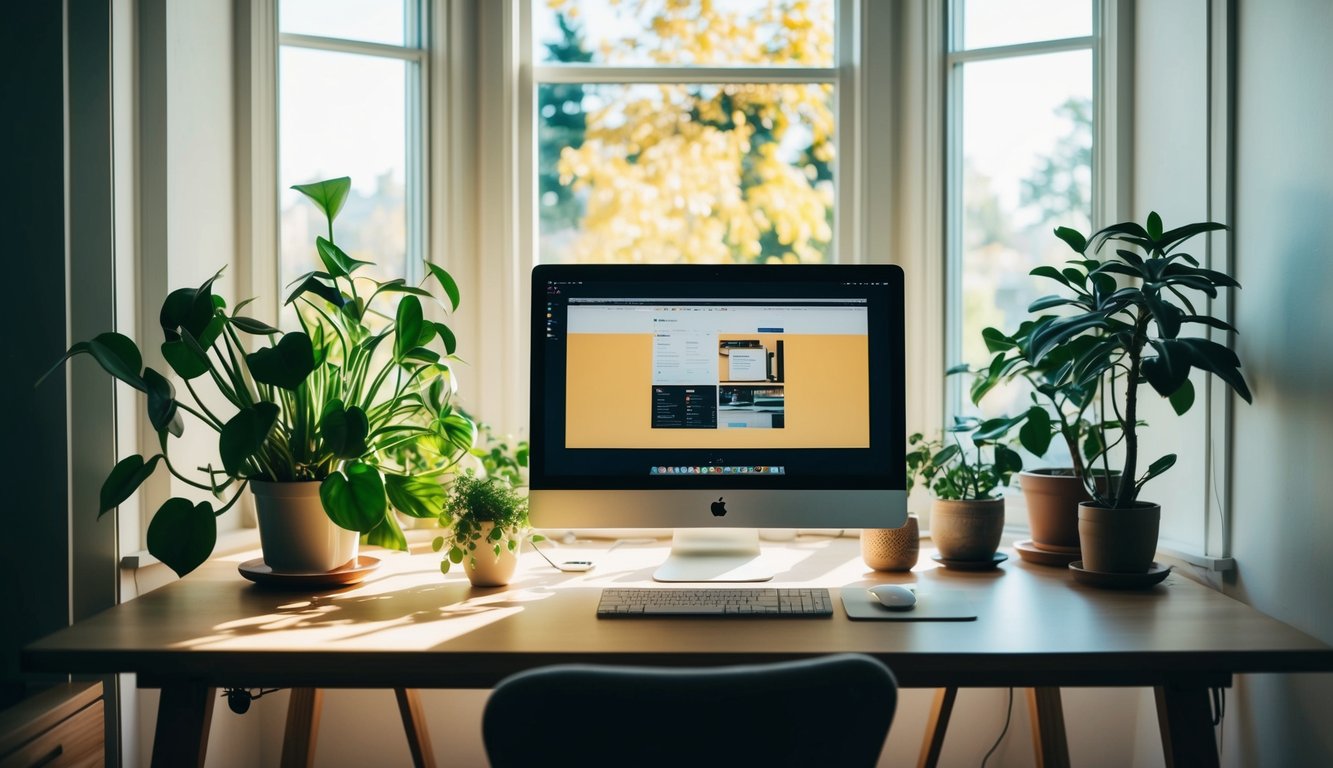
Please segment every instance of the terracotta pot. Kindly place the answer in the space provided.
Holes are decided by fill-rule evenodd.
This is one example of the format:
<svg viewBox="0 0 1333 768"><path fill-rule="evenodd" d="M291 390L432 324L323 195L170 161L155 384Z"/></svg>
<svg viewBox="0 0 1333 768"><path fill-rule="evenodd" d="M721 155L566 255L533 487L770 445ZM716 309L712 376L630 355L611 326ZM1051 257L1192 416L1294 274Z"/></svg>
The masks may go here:
<svg viewBox="0 0 1333 768"><path fill-rule="evenodd" d="M979 500L951 500L933 499L931 511L931 537L941 558L953 560L975 561L988 560L997 551L1003 530L1004 518L1004 498Z"/></svg>
<svg viewBox="0 0 1333 768"><path fill-rule="evenodd" d="M1046 468L1020 472L1019 480L1026 502L1033 545L1039 549L1062 553L1078 553L1080 546L1078 527L1078 504L1091 499L1084 487L1082 479L1074 475L1072 469L1060 468Z"/></svg>
<svg viewBox="0 0 1333 768"><path fill-rule="evenodd" d="M495 524L487 522L480 525L482 534L475 551L463 560L465 572L472 584L479 587L494 587L508 585L512 580L516 571L524 537L520 532L509 530L501 541L501 550L498 556L494 554L491 543L487 539ZM507 547L508 540L514 540L519 543L511 552Z"/></svg>
<svg viewBox="0 0 1333 768"><path fill-rule="evenodd" d="M1156 551L1161 509L1157 504L1140 502L1131 507L1116 509L1098 506L1091 501L1079 504L1079 530L1084 570L1106 573L1143 574L1150 569Z"/></svg>
<svg viewBox="0 0 1333 768"><path fill-rule="evenodd" d="M909 515L903 527L888 529L862 529L860 539L862 557L867 566L876 571L909 571L916 565L919 554L919 523L916 515Z"/></svg>
<svg viewBox="0 0 1333 768"><path fill-rule="evenodd" d="M358 555L360 533L341 528L332 522L324 510L319 494L320 481L274 482L250 480L250 486L255 498L257 521L265 564L276 573L320 573L334 570L355 560Z"/></svg>

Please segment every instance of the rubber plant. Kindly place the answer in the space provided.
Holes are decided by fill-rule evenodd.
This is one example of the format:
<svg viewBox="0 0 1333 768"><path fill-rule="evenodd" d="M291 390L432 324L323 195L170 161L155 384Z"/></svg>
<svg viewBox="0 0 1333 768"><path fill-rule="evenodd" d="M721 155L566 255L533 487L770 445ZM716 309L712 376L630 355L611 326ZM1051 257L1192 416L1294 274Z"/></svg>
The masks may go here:
<svg viewBox="0 0 1333 768"><path fill-rule="evenodd" d="M314 242L322 268L298 277L284 303L300 330L285 331L240 313L250 300L232 307L211 289L221 272L197 286L171 291L160 309L161 355L171 370L165 374L145 365L136 342L114 330L73 345L43 380L73 356L88 354L109 374L145 395L148 416L158 437L159 453L124 457L111 470L100 491L99 517L128 499L159 468L210 499L169 498L155 511L147 531L148 550L182 577L208 559L216 543L216 518L234 506L251 479L274 481L319 481L322 506L335 525L364 534L368 543L404 550L406 541L391 509L416 518L435 518L443 511L446 492L434 476L445 474L473 446L475 425L453 407L456 336L445 322L430 319L425 305L436 305L441 312L455 312L460 299L457 284L445 270L428 262L426 278L417 286L402 279L379 281L358 273L373 263L352 257L334 242L334 222L349 194L350 177L294 186L326 216L328 230ZM189 474L170 450L171 438L181 437L187 425L216 432L216 452ZM417 441L445 460L414 472L394 461L397 448Z"/></svg>
<svg viewBox="0 0 1333 768"><path fill-rule="evenodd" d="M1253 400L1235 353L1223 343L1185 332L1202 326L1233 335L1233 325L1199 310L1196 301L1216 298L1221 291L1241 287L1230 275L1206 267L1181 247L1195 236L1227 228L1218 222L1200 222L1165 231L1160 216L1153 211L1142 225L1132 221L1111 225L1088 236L1064 226L1054 232L1077 255L1062 269L1043 265L1030 273L1057 282L1063 292L1036 299L1028 309L1033 313L1063 307L1064 315L1039 317L1032 325L1024 355L1035 366L1052 367L1051 385L1084 391L1095 386L1101 415L1088 426L1086 453L1097 474L1117 479L1101 488L1084 474L1085 487L1100 507L1119 508L1134 506L1144 485L1174 465L1176 454L1161 455L1141 470L1139 389L1144 383L1169 401L1175 413L1184 415L1196 400L1189 376L1195 368L1215 375L1247 403ZM1119 450L1119 469L1111 468L1112 450Z"/></svg>

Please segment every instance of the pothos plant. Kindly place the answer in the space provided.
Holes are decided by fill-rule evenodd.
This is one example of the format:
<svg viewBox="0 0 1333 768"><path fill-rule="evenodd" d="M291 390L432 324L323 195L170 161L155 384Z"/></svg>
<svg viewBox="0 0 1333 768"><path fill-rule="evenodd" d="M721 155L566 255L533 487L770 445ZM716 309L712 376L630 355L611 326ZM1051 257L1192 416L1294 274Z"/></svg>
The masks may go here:
<svg viewBox="0 0 1333 768"><path fill-rule="evenodd" d="M981 500L997 498L1014 474L1022 469L1022 457L1006 444L1006 435L1023 417L984 419L958 416L940 438L927 439L920 433L911 434L906 456L908 493L919 482L929 489L936 498L946 500Z"/></svg>
<svg viewBox="0 0 1333 768"><path fill-rule="evenodd" d="M1228 346L1208 338L1182 335L1187 327L1205 326L1226 333L1236 333L1234 326L1197 308L1195 302L1218 297L1220 290L1240 287L1237 281L1224 273L1206 267L1180 247L1197 235L1227 229L1223 224L1202 221L1165 231L1160 216L1152 211L1143 226L1133 221L1111 225L1087 236L1071 228L1059 227L1054 233L1078 255L1063 270L1044 265L1031 272L1060 284L1064 293L1039 298L1028 307L1032 313L1063 306L1069 314L1039 318L1030 330L1027 354L1034 365L1057 363L1051 380L1056 387L1097 388L1101 417L1090 426L1094 452L1090 459L1099 474L1115 479L1101 488L1085 474L1085 486L1098 505L1111 508L1135 506L1142 486L1174 465L1175 454L1163 455L1140 472L1139 387L1146 383L1169 402L1176 414L1185 414L1195 401L1195 391L1189 377L1193 368L1214 374L1248 403L1253 399L1240 371L1240 360ZM1119 470L1112 470L1111 451L1120 448Z"/></svg>
<svg viewBox="0 0 1333 768"><path fill-rule="evenodd" d="M455 336L446 323L429 319L422 301L452 313L460 301L458 285L444 269L427 262L428 277L417 286L400 279L378 281L358 272L373 263L351 257L334 241L334 222L350 191L350 177L294 186L326 216L329 236L316 238L315 248L323 268L300 276L285 301L301 329L286 332L240 313L250 299L232 308L211 290L221 271L196 288L182 288L169 293L161 307L162 357L189 394L180 398L169 376L146 366L135 341L111 331L72 346L51 371L75 355L90 354L106 372L146 395L148 416L158 437L159 454L127 456L115 465L100 490L99 517L128 499L160 466L181 482L213 497L212 502L171 497L154 513L147 532L148 550L182 576L208 558L216 542L216 518L235 504L250 480L319 482L323 509L337 526L365 534L369 543L406 550L406 540L390 509L412 517L435 518L444 509L445 491L432 476L444 473L473 446L474 424L452 407ZM169 454L170 438L182 436L186 418L217 434L217 452L191 475ZM392 460L398 446L420 442L445 458L430 469L414 472Z"/></svg>

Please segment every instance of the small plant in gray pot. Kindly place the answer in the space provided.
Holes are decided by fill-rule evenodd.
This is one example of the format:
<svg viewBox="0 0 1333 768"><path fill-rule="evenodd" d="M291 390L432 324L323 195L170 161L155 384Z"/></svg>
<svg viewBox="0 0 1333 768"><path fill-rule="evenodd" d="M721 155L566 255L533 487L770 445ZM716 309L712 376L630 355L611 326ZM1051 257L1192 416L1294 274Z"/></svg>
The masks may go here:
<svg viewBox="0 0 1333 768"><path fill-rule="evenodd" d="M998 549L1004 525L1004 489L1022 466L1021 456L1006 444L1006 434L1022 420L1004 417L984 420L973 417L955 417L953 425L946 429L944 437L929 440L919 433L910 436L906 459L908 492L919 482L931 491L930 534L941 561L951 567L969 567L973 564L992 563Z"/></svg>
<svg viewBox="0 0 1333 768"><path fill-rule="evenodd" d="M1107 573L1146 573L1152 566L1161 514L1160 505L1139 499L1143 486L1175 465L1177 456L1170 453L1145 462L1140 441L1140 391L1145 384L1168 401L1176 414L1185 414L1195 402L1195 388L1189 377L1194 369L1215 375L1247 403L1253 400L1235 353L1226 344L1187 332L1204 326L1228 335L1237 331L1232 325L1207 313L1207 301L1240 284L1224 273L1206 267L1181 247L1196 236L1227 228L1215 222L1192 223L1167 231L1154 211L1142 225L1131 221L1108 226L1089 236L1062 226L1054 232L1077 255L1064 270L1041 266L1031 273L1057 282L1063 292L1033 301L1030 311L1064 308L1064 315L1039 319L1030 333L1030 357L1038 366L1051 356L1064 357L1056 384L1097 387L1099 413L1087 437L1094 447L1088 467L1113 481L1098 485L1088 472L1083 481L1092 500L1081 504L1078 519L1084 569Z"/></svg>
<svg viewBox="0 0 1333 768"><path fill-rule="evenodd" d="M295 186L325 214L329 233L314 244L323 268L299 277L286 300L301 330L284 331L241 313L248 300L232 308L211 289L220 273L199 286L171 291L160 309L161 355L171 370L165 374L144 365L139 347L126 336L111 331L72 346L53 370L72 357L89 354L106 372L143 394L161 452L125 457L112 468L101 489L99 516L125 502L156 470L163 470L203 498L170 497L153 515L146 534L149 551L183 577L210 557L216 541L216 518L236 504L248 486L255 496L265 563L276 573L329 571L356 559L361 536L369 543L405 551L406 541L392 510L414 517L437 517L444 505L444 490L436 479L472 447L475 426L451 406L455 337L446 323L427 319L422 300L448 312L458 307L458 288L446 271L428 262L427 281L414 286L401 279L380 281L356 274L371 263L351 257L334 242L333 225L351 187L349 177ZM170 450L171 438L180 438L187 425L216 432L216 455L191 460L197 471L189 474ZM413 472L393 460L396 447L424 440L448 459L427 472Z"/></svg>

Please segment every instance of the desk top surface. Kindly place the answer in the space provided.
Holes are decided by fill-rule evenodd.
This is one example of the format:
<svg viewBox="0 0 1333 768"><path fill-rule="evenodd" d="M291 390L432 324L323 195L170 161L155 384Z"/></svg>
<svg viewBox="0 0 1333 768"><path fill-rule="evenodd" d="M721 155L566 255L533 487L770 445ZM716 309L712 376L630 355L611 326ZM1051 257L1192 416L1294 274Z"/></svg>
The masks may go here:
<svg viewBox="0 0 1333 768"><path fill-rule="evenodd" d="M1333 647L1174 572L1162 584L1145 591L1110 591L1075 583L1067 570L1024 563L1014 554L994 572L956 572L935 565L924 547L918 567L905 575L873 572L863 564L856 539L812 537L765 545L765 553L785 566L774 581L750 586L816 586L830 588L835 605L833 618L671 618L598 620L595 610L601 587L652 586L651 570L666 557L668 542L610 547L609 542L580 542L552 550L553 559L594 559L596 569L575 575L557 572L532 552L526 552L515 580L508 588L472 589L459 569L442 576L436 553L366 550L382 563L360 586L308 593L271 591L241 578L236 565L258 553L215 560L180 580L55 633L25 648L24 665L33 670L80 673L137 672L145 686L183 677L215 684L344 687L490 687L507 674L533 666L570 661L683 665L757 662L849 651L873 654L890 663L903 686L986 685L1152 685L1175 679L1224 685L1235 672L1333 671ZM869 622L848 620L838 593L884 582L963 591L979 615L971 622Z"/></svg>

